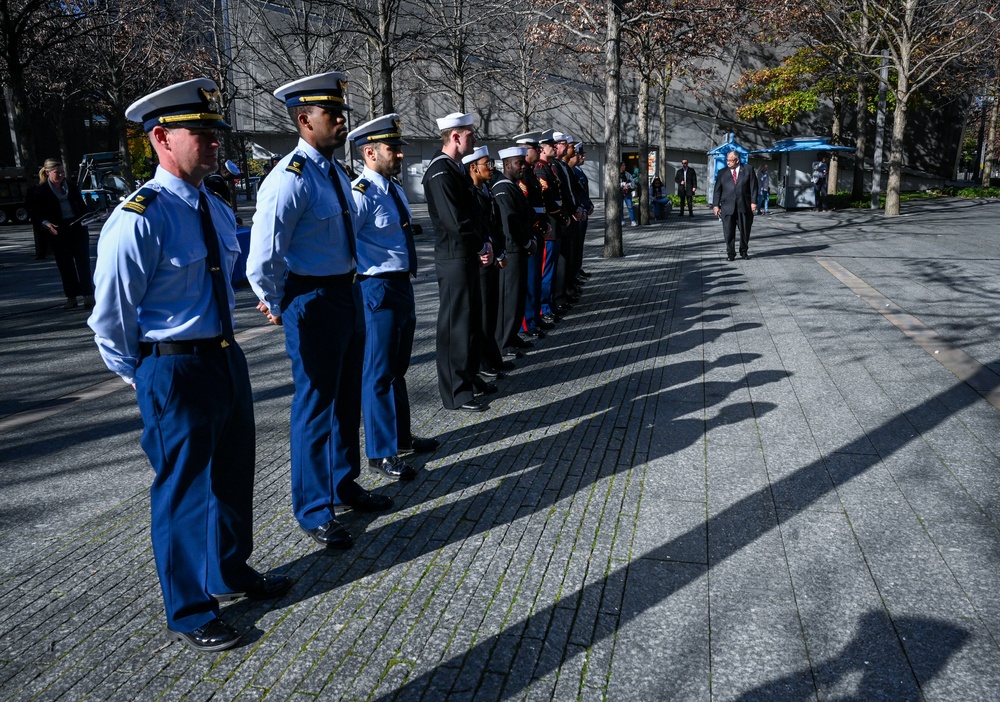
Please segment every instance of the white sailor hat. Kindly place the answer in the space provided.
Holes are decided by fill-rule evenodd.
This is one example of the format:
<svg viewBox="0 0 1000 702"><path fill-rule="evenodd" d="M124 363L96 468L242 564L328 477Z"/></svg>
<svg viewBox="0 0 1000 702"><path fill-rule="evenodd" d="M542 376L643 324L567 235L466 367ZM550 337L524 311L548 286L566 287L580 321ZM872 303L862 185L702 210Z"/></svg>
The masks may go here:
<svg viewBox="0 0 1000 702"><path fill-rule="evenodd" d="M273 94L278 99L285 103L286 107L303 106L317 106L323 108L338 108L343 111L352 110L346 103L345 92L348 86L348 76L341 72L328 72L302 78L286 84L275 90Z"/></svg>
<svg viewBox="0 0 1000 702"><path fill-rule="evenodd" d="M517 144L527 146L533 146L537 147L542 134L540 131L534 131L516 135L513 140Z"/></svg>
<svg viewBox="0 0 1000 702"><path fill-rule="evenodd" d="M436 119L437 126L440 131L453 128L464 127L472 127L474 123L474 118L472 113L460 113L456 112L441 118Z"/></svg>
<svg viewBox="0 0 1000 702"><path fill-rule="evenodd" d="M571 139L568 135L558 131L553 131L552 136L552 141L557 143L560 142L567 142Z"/></svg>
<svg viewBox="0 0 1000 702"><path fill-rule="evenodd" d="M579 155L585 153L585 147L584 142L580 141L574 144L575 150Z"/></svg>
<svg viewBox="0 0 1000 702"><path fill-rule="evenodd" d="M165 87L132 103L125 112L126 118L132 121L143 123L143 129L147 132L156 126L220 129L231 129L230 125L224 121L221 108L221 95L215 82L207 78L198 78Z"/></svg>
<svg viewBox="0 0 1000 702"><path fill-rule="evenodd" d="M475 148L473 152L468 155L463 157L462 160L463 164L470 164L479 160L485 157L489 157L489 151L486 145Z"/></svg>
<svg viewBox="0 0 1000 702"><path fill-rule="evenodd" d="M539 137L538 144L553 144L556 142L555 135L558 133L554 130L550 129L542 132Z"/></svg>
<svg viewBox="0 0 1000 702"><path fill-rule="evenodd" d="M358 146L370 143L381 143L393 145L405 145L409 144L402 137L402 123L400 117L397 113L391 113L372 120L354 129L346 136Z"/></svg>
<svg viewBox="0 0 1000 702"><path fill-rule="evenodd" d="M516 146L498 151L498 157L503 160L504 159L512 158L520 156L522 157L527 154L527 148L520 146Z"/></svg>

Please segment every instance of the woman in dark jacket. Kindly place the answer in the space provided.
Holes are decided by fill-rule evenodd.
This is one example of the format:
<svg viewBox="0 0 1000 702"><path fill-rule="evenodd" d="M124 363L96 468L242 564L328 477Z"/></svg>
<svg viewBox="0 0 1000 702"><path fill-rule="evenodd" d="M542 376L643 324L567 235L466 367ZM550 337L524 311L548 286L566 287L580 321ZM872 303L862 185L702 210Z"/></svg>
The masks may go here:
<svg viewBox="0 0 1000 702"><path fill-rule="evenodd" d="M68 310L78 306L77 298L83 296L85 309L94 306L94 290L90 264L89 243L89 232L79 221L88 211L78 188L66 180L64 166L56 159L47 159L39 173L39 184L28 195L27 205L31 213L33 224L51 235L49 241L54 253L66 298L63 308Z"/></svg>

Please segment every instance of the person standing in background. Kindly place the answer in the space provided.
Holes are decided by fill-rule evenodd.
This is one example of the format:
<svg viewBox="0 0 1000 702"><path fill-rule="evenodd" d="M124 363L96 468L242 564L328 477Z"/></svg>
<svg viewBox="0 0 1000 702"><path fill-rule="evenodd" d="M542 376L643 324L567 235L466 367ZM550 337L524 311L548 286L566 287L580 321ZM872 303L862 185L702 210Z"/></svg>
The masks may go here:
<svg viewBox="0 0 1000 702"><path fill-rule="evenodd" d="M84 309L92 309L95 303L93 279L91 273L89 249L89 231L80 221L89 213L78 187L67 180L63 164L55 159L47 159L39 172L39 184L28 193L26 204L31 216L33 227L47 237L53 251L66 300L62 308L68 310L78 307L78 297L83 296Z"/></svg>
<svg viewBox="0 0 1000 702"><path fill-rule="evenodd" d="M681 168L678 169L675 176L675 181L680 199L679 216L683 216L686 202L689 216L693 216L693 201L696 196L697 186L697 173L690 167L687 159L683 159L681 163Z"/></svg>

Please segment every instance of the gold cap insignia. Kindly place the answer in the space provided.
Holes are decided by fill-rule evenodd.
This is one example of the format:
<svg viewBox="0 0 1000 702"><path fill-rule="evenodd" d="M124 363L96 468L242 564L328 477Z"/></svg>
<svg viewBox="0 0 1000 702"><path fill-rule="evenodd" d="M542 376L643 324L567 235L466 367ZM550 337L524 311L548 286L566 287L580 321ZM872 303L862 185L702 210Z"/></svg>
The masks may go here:
<svg viewBox="0 0 1000 702"><path fill-rule="evenodd" d="M205 106L206 111L212 113L221 113L221 94L217 88L210 91L199 87L198 92Z"/></svg>

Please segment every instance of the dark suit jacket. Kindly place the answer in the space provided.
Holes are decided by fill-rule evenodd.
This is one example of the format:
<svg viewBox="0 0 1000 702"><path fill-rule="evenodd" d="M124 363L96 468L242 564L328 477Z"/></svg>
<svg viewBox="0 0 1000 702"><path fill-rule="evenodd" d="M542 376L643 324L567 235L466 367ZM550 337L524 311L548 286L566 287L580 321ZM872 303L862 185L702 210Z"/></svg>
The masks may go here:
<svg viewBox="0 0 1000 702"><path fill-rule="evenodd" d="M33 224L37 227L41 227L44 220L58 226L62 221L63 217L58 198L47 183L42 183L29 191L26 203L30 212ZM74 219L87 213L87 208L78 187L67 180L69 202L74 212Z"/></svg>
<svg viewBox="0 0 1000 702"><path fill-rule="evenodd" d="M719 207L722 215L731 215L737 212L748 214L752 212L751 205L757 203L759 195L759 182L753 168L746 164L740 164L738 181L734 184L731 170L727 167L718 172L716 179L713 199L714 205Z"/></svg>
<svg viewBox="0 0 1000 702"><path fill-rule="evenodd" d="M689 166L687 172L686 179L683 168L678 168L675 177L675 182L678 188L678 194L689 194L697 188L697 175L693 168ZM686 180L686 183L682 186L682 180Z"/></svg>

